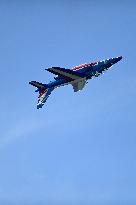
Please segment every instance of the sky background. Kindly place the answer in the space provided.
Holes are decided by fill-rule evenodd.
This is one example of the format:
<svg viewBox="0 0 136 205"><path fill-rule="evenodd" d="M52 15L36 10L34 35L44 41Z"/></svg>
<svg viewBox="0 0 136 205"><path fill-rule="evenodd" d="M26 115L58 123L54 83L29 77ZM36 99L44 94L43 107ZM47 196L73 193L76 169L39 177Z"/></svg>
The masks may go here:
<svg viewBox="0 0 136 205"><path fill-rule="evenodd" d="M0 104L0 204L5 205L84 205L136 205L136 67L135 63L136 55L136 1L119 0L111 1L101 0L61 1L24 0L20 1L0 0L0 87L1 91ZM43 70L53 65L68 68L76 65L122 55L123 59L103 75L90 81L82 92L73 93L72 86L66 86L53 91L46 104L41 110L36 110L37 96L33 87L27 83L32 80L47 83L53 79L53 75Z"/></svg>

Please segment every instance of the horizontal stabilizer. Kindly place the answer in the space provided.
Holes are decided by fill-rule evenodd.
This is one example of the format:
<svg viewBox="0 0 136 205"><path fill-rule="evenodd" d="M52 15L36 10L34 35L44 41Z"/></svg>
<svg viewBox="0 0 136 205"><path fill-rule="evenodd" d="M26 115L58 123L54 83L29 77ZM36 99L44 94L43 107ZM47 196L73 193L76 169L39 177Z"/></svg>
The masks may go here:
<svg viewBox="0 0 136 205"><path fill-rule="evenodd" d="M40 83L36 81L32 81L28 83L38 88L39 89L43 90L48 88L49 87L45 84Z"/></svg>

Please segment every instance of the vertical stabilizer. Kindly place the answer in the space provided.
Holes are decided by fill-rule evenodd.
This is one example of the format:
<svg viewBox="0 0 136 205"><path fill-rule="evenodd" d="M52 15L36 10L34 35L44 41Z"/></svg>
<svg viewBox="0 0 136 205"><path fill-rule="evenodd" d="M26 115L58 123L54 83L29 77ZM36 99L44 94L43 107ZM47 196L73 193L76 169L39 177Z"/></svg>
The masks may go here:
<svg viewBox="0 0 136 205"><path fill-rule="evenodd" d="M42 108L43 104L44 105L51 93L54 89L55 88L47 88L47 89L39 91L38 101L37 105L37 109Z"/></svg>
<svg viewBox="0 0 136 205"><path fill-rule="evenodd" d="M49 96L54 89L54 87L49 88L48 85L40 83L35 81L32 81L28 83L30 84L37 88L36 92L39 92L38 98L37 109L42 108L42 107L47 100Z"/></svg>

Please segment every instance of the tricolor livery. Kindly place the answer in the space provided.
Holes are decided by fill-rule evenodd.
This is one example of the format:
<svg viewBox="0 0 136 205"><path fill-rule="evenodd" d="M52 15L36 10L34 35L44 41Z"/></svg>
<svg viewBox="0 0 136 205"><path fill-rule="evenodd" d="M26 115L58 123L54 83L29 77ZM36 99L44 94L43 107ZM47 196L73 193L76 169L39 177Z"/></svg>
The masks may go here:
<svg viewBox="0 0 136 205"><path fill-rule="evenodd" d="M55 80L47 84L45 84L34 81L28 83L36 87L38 89L34 92L39 92L37 107L37 109L42 108L42 107L53 90L58 87L70 84L71 85L72 85L74 92L76 92L83 89L86 84L88 80L94 77L97 77L104 72L104 71L109 69L112 65L116 63L122 59L122 56L119 56L119 57L107 59L102 61L87 63L68 69L57 67L53 67L46 69L44 69L56 75L54 78Z"/></svg>

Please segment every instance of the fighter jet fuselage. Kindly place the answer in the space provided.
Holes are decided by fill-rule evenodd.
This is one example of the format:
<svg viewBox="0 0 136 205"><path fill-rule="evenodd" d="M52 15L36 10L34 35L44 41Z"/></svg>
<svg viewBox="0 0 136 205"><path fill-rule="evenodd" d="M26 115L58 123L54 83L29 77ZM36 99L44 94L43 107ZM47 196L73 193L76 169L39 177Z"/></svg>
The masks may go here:
<svg viewBox="0 0 136 205"><path fill-rule="evenodd" d="M37 92L39 92L37 108L38 109L42 107L53 90L58 87L70 84L73 86L74 92L76 92L83 89L88 80L94 78L92 77L97 77L105 71L109 69L111 67L116 63L122 59L122 56L119 56L119 57L107 59L102 61L87 63L68 69L57 67L53 67L46 69L44 70L46 70L54 74L55 74L54 81L51 82L47 84L40 83L36 81L32 81L28 83L36 87L37 87L36 93Z"/></svg>

